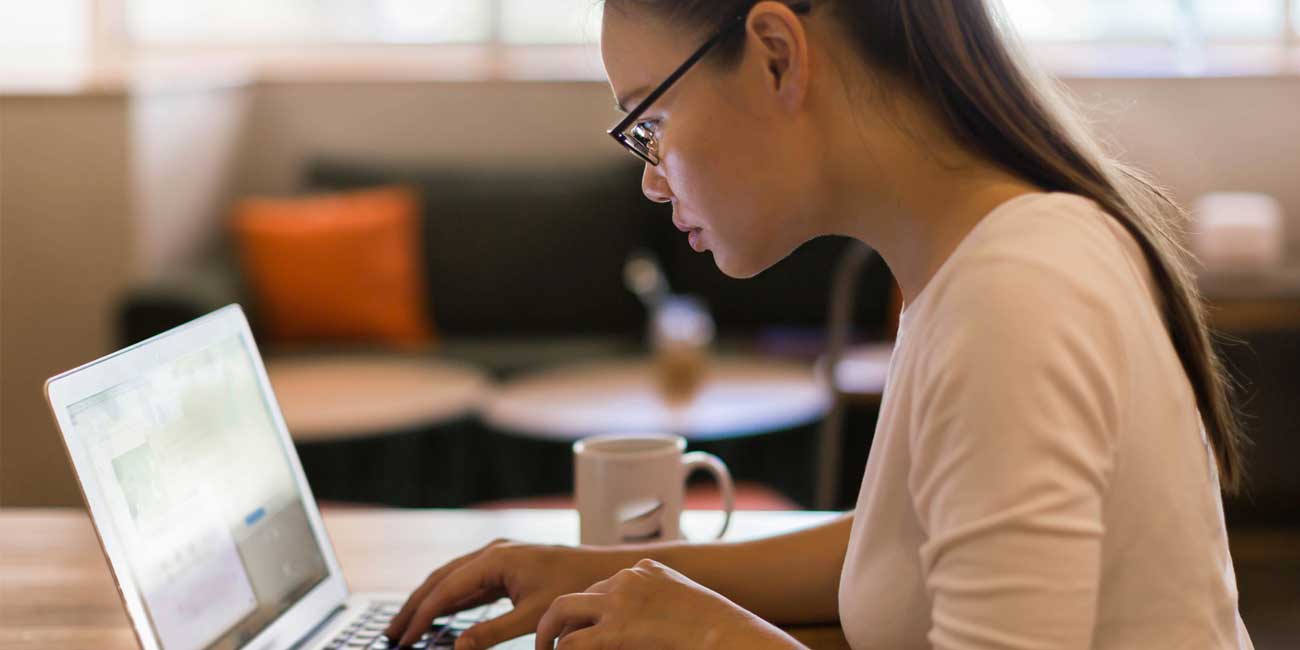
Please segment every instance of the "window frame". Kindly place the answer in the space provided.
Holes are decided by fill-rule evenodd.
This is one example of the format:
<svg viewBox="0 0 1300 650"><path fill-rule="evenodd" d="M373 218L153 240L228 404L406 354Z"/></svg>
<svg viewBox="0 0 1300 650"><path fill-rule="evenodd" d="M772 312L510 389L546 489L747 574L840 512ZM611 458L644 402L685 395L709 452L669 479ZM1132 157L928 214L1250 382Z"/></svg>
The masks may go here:
<svg viewBox="0 0 1300 650"><path fill-rule="evenodd" d="M1282 26L1278 34L1266 37L1203 37L1198 44L1203 47L1268 46L1292 47L1300 44L1300 0L1273 0L1281 10L1280 15ZM1042 39L1026 38L1022 36L1021 41L1030 46L1042 45L1049 46L1105 48L1110 47L1123 48L1167 46L1175 48L1178 44L1178 40L1174 38L1153 37L1149 38L1129 38L1116 36L1092 38L1060 39ZM1007 21L1011 21L1010 12L1004 9L1000 11ZM1002 0L989 0L997 3Z"/></svg>
<svg viewBox="0 0 1300 650"><path fill-rule="evenodd" d="M156 60L195 55L235 53L244 60L285 59L303 51L343 56L357 51L371 61L378 61L389 55L401 58L416 52L430 53L445 52L457 60L480 59L476 69L487 70L486 77L506 79L515 78L588 80L599 76L589 61L595 48L589 41L571 44L506 42L502 37L500 12L505 0L489 0L491 25L487 39L473 42L395 42L331 40L265 43L261 42L151 43L134 41L128 31L127 16L130 0L82 0L88 6L85 51L92 57L90 64L113 64L137 58ZM1282 3L1284 27L1280 38L1254 39L1207 39L1194 44L1212 59L1225 61L1226 74L1300 76L1300 0L1276 0ZM1107 66L1093 63L1105 58L1098 53L1147 51L1169 54L1151 65L1150 76L1171 77L1223 76L1225 70L1208 67L1199 71L1167 63L1176 57L1179 44L1162 39L1142 41L1107 39L1066 41L1023 39L1028 50L1051 50L1053 59L1069 63L1063 66L1048 65L1054 73L1063 68L1065 76L1116 76ZM529 58L530 53L541 53L546 62L540 66L523 65L521 73L507 69ZM1240 51L1255 50L1261 53L1234 71ZM1133 76L1122 71L1118 76Z"/></svg>
<svg viewBox="0 0 1300 650"><path fill-rule="evenodd" d="M162 52L180 50L204 51L227 49L249 50L262 49L269 51L296 48L347 48L426 47L430 48L476 46L494 48L529 47L570 47L594 44L594 41L536 42L506 40L505 35L505 0L477 0L485 3L486 25L484 38L461 40L412 40L406 41L358 40L329 37L317 39L289 39L265 42L254 39L200 40L179 44L141 40L130 34L128 11L131 0L85 0L93 4L112 7L108 10L116 16L116 29L112 39L127 51Z"/></svg>
<svg viewBox="0 0 1300 650"><path fill-rule="evenodd" d="M265 43L254 40L195 41L184 45L143 42L135 39L129 32L127 14L131 0L86 0L96 8L92 12L97 18L92 35L112 41L117 47L132 50L213 49L229 48L238 49L264 48L269 49L300 47L427 47L477 45L492 47L519 47L572 46L592 44L586 40L550 43L505 40L503 32L506 0L479 0L487 4L487 24L486 37L482 39L446 41L376 41L324 38L317 40L296 40ZM1300 0L1273 0L1280 5L1283 24L1278 37L1256 38L1205 38L1203 44L1229 46L1278 44L1286 46L1300 46ZM1090 39L1024 39L1027 44L1065 45L1081 45L1103 47L1112 45L1122 47L1172 45L1174 40L1165 38L1144 38L1101 37Z"/></svg>

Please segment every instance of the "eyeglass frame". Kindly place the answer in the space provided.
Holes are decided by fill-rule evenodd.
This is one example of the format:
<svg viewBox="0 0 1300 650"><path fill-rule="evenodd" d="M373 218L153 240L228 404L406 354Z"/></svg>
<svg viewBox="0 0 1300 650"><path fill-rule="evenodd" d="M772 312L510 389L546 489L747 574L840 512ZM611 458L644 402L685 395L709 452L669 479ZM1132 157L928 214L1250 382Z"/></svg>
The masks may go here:
<svg viewBox="0 0 1300 650"><path fill-rule="evenodd" d="M749 13L748 8L722 26L635 107L617 124L606 132L623 147L651 166L659 166L657 151L651 151L648 156L630 142L626 133L648 109L700 60L738 26L743 24ZM787 5L795 14L803 14L811 11L812 2L806 1Z"/></svg>

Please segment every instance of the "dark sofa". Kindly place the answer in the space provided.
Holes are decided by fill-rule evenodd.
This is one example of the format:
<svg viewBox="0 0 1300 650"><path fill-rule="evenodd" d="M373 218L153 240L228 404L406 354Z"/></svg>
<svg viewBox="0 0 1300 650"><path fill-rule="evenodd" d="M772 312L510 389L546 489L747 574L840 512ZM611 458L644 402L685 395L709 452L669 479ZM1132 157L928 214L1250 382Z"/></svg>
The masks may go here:
<svg viewBox="0 0 1300 650"><path fill-rule="evenodd" d="M623 265L631 252L646 248L658 257L674 291L701 296L714 313L722 352L756 352L810 358L822 353L832 274L849 241L832 237L812 241L766 272L746 281L725 277L709 255L696 254L671 222L671 207L651 203L640 192L641 167L634 163L582 169L498 169L426 168L360 161L318 160L306 166L300 185L304 193L408 182L419 188L423 198L423 246L429 302L440 337L433 354L442 359L471 363L500 379L557 364L645 352L645 310L623 284ZM453 507L489 500L568 492L570 453L566 445L518 438L491 430L473 420L439 425L437 436L413 430L379 445L363 439L298 446L314 490L321 498L426 507ZM132 290L122 302L120 317L122 344L138 341L231 302L243 302L256 334L258 323L257 303L247 300L234 247L227 240L205 262ZM812 498L816 425L764 436L760 441L722 441L692 445L724 457L737 479L764 482L808 507ZM860 339L884 335L892 278L877 258L862 272L854 317ZM873 410L852 416L855 426L844 442L859 452L845 456L843 506L853 504L874 425ZM400 477L423 476L420 458L458 458L464 475L458 480L425 482ZM272 358L287 351L263 345L263 353ZM352 347L306 352L347 353Z"/></svg>
<svg viewBox="0 0 1300 650"><path fill-rule="evenodd" d="M321 159L308 164L300 184L303 191L337 190L400 182L418 186L424 199L423 239L428 298L442 341L438 354L475 363L501 376L578 357L634 352L642 346L645 312L623 285L621 269L630 252L646 248L658 256L675 291L702 296L714 313L722 346L814 354L819 352L832 272L847 240L827 237L810 242L756 279L735 280L721 274L709 254L695 254L671 222L671 208L648 201L640 192L640 167L632 162L591 168L505 169L427 168L368 162ZM245 298L234 250L227 244L198 268L179 270L160 281L133 289L121 304L122 343L137 341L231 301L243 302L256 331L258 306ZM878 337L885 322L891 278L878 259L864 274L854 320L864 338Z"/></svg>

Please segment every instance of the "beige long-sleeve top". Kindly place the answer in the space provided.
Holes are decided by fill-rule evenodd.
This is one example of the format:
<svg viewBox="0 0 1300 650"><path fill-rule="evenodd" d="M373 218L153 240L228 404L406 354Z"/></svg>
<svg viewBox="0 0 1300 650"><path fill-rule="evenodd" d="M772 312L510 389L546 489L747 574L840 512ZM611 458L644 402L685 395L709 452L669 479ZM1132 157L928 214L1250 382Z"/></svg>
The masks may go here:
<svg viewBox="0 0 1300 650"><path fill-rule="evenodd" d="M1188 650L1253 648L1238 612L1236 582L1225 531L1217 470L1200 425L1193 393L1158 313L1147 266L1134 240L1094 203L1069 194L1034 194L1003 204L979 223L905 311L858 503L838 596L842 624L853 649L971 648Z"/></svg>

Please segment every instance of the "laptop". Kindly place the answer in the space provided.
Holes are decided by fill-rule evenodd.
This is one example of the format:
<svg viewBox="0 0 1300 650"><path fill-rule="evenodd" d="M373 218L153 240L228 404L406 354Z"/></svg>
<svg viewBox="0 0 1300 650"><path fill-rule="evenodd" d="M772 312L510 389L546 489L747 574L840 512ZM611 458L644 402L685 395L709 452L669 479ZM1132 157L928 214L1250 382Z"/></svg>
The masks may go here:
<svg viewBox="0 0 1300 650"><path fill-rule="evenodd" d="M347 587L290 438L244 314L239 305L230 305L179 327L48 380L45 390L93 523L140 647L145 650L251 649L256 650L388 650L390 641L381 635L407 594L351 594ZM461 630L509 610L509 600L439 618L417 646L421 650L450 648ZM531 636L495 648L533 648Z"/></svg>

